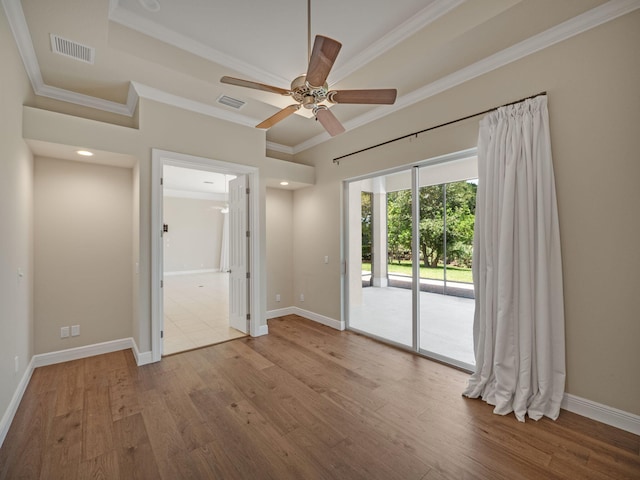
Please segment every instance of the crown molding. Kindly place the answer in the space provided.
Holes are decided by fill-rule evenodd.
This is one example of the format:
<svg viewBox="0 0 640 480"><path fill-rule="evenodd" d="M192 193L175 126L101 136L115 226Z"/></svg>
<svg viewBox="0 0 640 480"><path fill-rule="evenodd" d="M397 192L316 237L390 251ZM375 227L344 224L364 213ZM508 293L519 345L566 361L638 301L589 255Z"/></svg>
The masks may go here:
<svg viewBox="0 0 640 480"><path fill-rule="evenodd" d="M13 34L28 77L30 81L35 94L40 96L123 115L132 117L137 104L138 96L130 84L126 105L111 101L74 92L45 84L42 77L28 27L21 4L19 0L1 0L4 8L10 28Z"/></svg>
<svg viewBox="0 0 640 480"><path fill-rule="evenodd" d="M640 0L610 0L610 1L516 44L437 80L398 98L394 105L375 108L344 123L346 130L352 130L422 101L468 81L532 54L631 12L640 8ZM325 132L293 147L294 155L322 143L330 138Z"/></svg>
<svg viewBox="0 0 640 480"><path fill-rule="evenodd" d="M43 85L43 81L28 27L21 4L19 0L0 0L3 6L6 14L9 25L17 45L18 49L34 91L38 88Z"/></svg>
<svg viewBox="0 0 640 480"><path fill-rule="evenodd" d="M332 70L331 74L332 84L337 83L372 61L425 27L456 8L467 0L435 0L419 12L389 32L356 55L343 65Z"/></svg>
<svg viewBox="0 0 640 480"><path fill-rule="evenodd" d="M267 141L266 144L266 149L269 150L282 153L293 155L294 153L294 148L289 146L284 145L273 142Z"/></svg>
<svg viewBox="0 0 640 480"><path fill-rule="evenodd" d="M292 80L271 73L242 61L176 32L136 14L117 7L117 1L111 1L109 13L109 20L173 46L243 74L252 78L258 79L262 82L278 85L289 85Z"/></svg>
<svg viewBox="0 0 640 480"><path fill-rule="evenodd" d="M640 8L640 0L610 0L610 1L525 40L437 80L398 98L394 105L377 107L345 123L347 129L352 130L427 99L463 83L532 54ZM135 82L131 82L126 105L46 85L43 81L20 0L0 0L4 8L21 57L35 94L88 107L128 116L134 115L139 96L145 98L246 126L254 126L258 120L210 105L175 95ZM324 132L292 147L269 142L266 148L288 154L297 154L332 138ZM445 14L447 5L444 0L438 1L404 24L407 29L412 28L429 18L433 19ZM379 48L391 48L393 39L401 39L402 33L394 30ZM116 14L117 0L110 0L110 20L125 21ZM268 74L248 66L255 73L246 73L264 79ZM231 59L235 64L229 67L244 73L237 61ZM211 60L224 64L224 60L215 60ZM272 83L281 83L276 78Z"/></svg>
<svg viewBox="0 0 640 480"><path fill-rule="evenodd" d="M257 122L254 118L229 111L201 102L192 100L176 95L136 82L131 82L139 97L155 101L216 118L243 125L253 127Z"/></svg>

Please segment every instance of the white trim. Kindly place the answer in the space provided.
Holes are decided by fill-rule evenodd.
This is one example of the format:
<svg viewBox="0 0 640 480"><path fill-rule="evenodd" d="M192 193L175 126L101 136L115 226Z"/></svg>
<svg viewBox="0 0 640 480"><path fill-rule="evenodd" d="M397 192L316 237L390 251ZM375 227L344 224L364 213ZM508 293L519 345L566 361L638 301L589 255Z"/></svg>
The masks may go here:
<svg viewBox="0 0 640 480"><path fill-rule="evenodd" d="M21 401L22 398L31 378L34 368L33 364L34 362L33 356L25 371L13 395L9 404L0 421L0 447L2 446Z"/></svg>
<svg viewBox="0 0 640 480"><path fill-rule="evenodd" d="M294 154L294 148L289 146L284 145L269 141L267 141L266 144L266 150L270 150L273 151L287 154L292 155Z"/></svg>
<svg viewBox="0 0 640 480"><path fill-rule="evenodd" d="M160 281L163 275L162 262L162 237L152 232L160 232L162 224L162 209L163 199L160 181L164 164L200 170L213 171L220 173L235 174L246 174L248 178L248 185L251 193L249 197L249 228L252 233L250 237L250 283L249 334L254 337L263 335L260 325L262 316L261 306L261 283L260 222L259 169L255 167L158 149L152 148L152 178L151 233L151 336L152 356L154 362L160 361L162 354L162 343L160 335L163 320L162 315L163 303L160 288Z"/></svg>
<svg viewBox="0 0 640 480"><path fill-rule="evenodd" d="M561 408L574 413L620 429L627 431L636 435L640 435L640 416L570 394L565 393L562 401Z"/></svg>
<svg viewBox="0 0 640 480"><path fill-rule="evenodd" d="M610 1L496 53L398 98L394 105L382 106L373 109L344 123L344 127L348 130L352 130L422 101L482 75L492 71L605 23L640 8L640 0L610 0ZM295 154L322 143L332 137L324 132L312 138L293 147Z"/></svg>
<svg viewBox="0 0 640 480"><path fill-rule="evenodd" d="M296 314L296 307L286 307L281 309L271 310L266 312L266 320L279 317L283 316Z"/></svg>
<svg viewBox="0 0 640 480"><path fill-rule="evenodd" d="M640 8L640 0L611 0L603 4L442 78L398 98L394 105L377 107L343 124L347 130L352 130L436 95L463 83L584 32ZM131 82L126 105L97 98L45 85L43 81L20 0L1 0L35 94L124 115L133 116L137 104L138 96L246 126L254 126L259 120L207 104L195 101L135 82ZM122 15L115 0L110 0L109 9L110 20L123 24L208 59L261 81L276 84L288 84L289 80L277 77L171 32L172 38L167 38L159 25L149 21L145 31L131 23L134 16L128 14ZM296 154L332 138L325 132L292 147L281 146L288 153ZM395 37L401 39L405 28L414 28L417 20L411 19L398 31L391 32L388 39L384 36L380 48L388 48ZM448 2L442 1L429 6L417 15L444 15ZM363 62L372 54L363 52L356 62ZM271 143L269 148L275 151L283 151L277 144ZM184 41L198 44L189 46Z"/></svg>
<svg viewBox="0 0 640 480"><path fill-rule="evenodd" d="M138 348L137 344L133 338L131 340L132 344L132 348L133 354L135 358L137 366L145 365L153 362L152 352L150 351L144 352L140 352Z"/></svg>
<svg viewBox="0 0 640 480"><path fill-rule="evenodd" d="M202 43L171 30L155 22L146 19L132 12L118 8L114 8L109 13L109 20L113 21L139 32L193 54L265 83L277 85L289 85L291 80L271 73L230 56Z"/></svg>
<svg viewBox="0 0 640 480"><path fill-rule="evenodd" d="M426 7L392 30L377 40L370 44L363 50L353 57L340 67L332 70L331 75L332 84L337 83L355 72L411 36L461 5L466 0L435 0Z"/></svg>
<svg viewBox="0 0 640 480"><path fill-rule="evenodd" d="M133 348L133 339L131 337L94 344L41 354L36 355L32 358L33 368L61 363L107 353Z"/></svg>
<svg viewBox="0 0 640 480"><path fill-rule="evenodd" d="M181 96L176 95L133 81L131 83L140 97L144 98L208 116L246 126L253 127L261 121L248 116L244 115L201 102L192 100Z"/></svg>
<svg viewBox="0 0 640 480"><path fill-rule="evenodd" d="M268 335L268 325L260 325L258 331L258 336Z"/></svg>
<svg viewBox="0 0 640 480"><path fill-rule="evenodd" d="M195 270L177 271L172 271L170 272L164 271L163 275L166 277L167 276L171 276L190 275L194 274L215 273L219 273L220 269L218 268L216 269L199 269Z"/></svg>
<svg viewBox="0 0 640 480"><path fill-rule="evenodd" d="M292 313L298 315L307 319L341 331L345 330L345 322L321 315L310 311L304 310L298 307L289 307L292 309Z"/></svg>

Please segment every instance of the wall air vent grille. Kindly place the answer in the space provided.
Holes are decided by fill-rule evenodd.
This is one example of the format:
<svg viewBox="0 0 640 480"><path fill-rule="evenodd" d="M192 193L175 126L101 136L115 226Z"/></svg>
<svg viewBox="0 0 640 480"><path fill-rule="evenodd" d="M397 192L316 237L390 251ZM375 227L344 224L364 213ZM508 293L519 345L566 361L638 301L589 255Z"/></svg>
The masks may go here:
<svg viewBox="0 0 640 480"><path fill-rule="evenodd" d="M230 97L226 95L222 95L217 99L218 103L231 107L235 109L239 109L243 107L244 106L246 102L245 102L241 100Z"/></svg>
<svg viewBox="0 0 640 480"><path fill-rule="evenodd" d="M50 36L51 40L51 47L53 52L65 56L90 64L94 64L95 49L61 37L52 33Z"/></svg>

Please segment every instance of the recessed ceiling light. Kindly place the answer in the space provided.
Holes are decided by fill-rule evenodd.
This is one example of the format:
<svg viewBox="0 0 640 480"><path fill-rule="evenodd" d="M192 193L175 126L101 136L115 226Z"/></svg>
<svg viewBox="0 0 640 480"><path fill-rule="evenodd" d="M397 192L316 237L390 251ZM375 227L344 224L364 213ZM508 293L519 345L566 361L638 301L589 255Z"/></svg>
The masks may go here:
<svg viewBox="0 0 640 480"><path fill-rule="evenodd" d="M85 156L89 157L95 155L91 152L86 150L79 150L76 152L78 155Z"/></svg>
<svg viewBox="0 0 640 480"><path fill-rule="evenodd" d="M281 180L280 185L285 186L289 185L289 182L287 181L282 181Z"/></svg>

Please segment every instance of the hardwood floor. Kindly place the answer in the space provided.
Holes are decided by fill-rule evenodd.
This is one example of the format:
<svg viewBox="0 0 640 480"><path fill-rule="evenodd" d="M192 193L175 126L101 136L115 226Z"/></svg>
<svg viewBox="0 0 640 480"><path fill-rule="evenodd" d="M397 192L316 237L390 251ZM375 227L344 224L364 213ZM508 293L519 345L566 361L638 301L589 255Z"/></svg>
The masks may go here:
<svg viewBox="0 0 640 480"><path fill-rule="evenodd" d="M564 411L558 420L520 423L511 416L499 417L482 401L463 398L460 394L466 382L467 374L348 332L339 332L292 315L269 321L269 336L241 339L165 358L159 363L137 367L129 350L36 369L0 453L0 479L83 479L87 478L124 479L417 479L640 479L640 437Z"/></svg>

